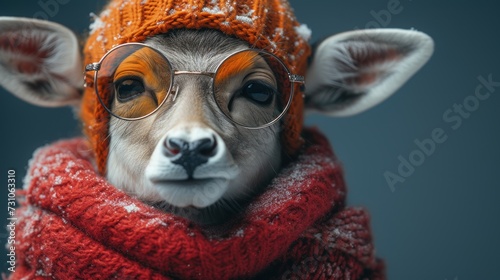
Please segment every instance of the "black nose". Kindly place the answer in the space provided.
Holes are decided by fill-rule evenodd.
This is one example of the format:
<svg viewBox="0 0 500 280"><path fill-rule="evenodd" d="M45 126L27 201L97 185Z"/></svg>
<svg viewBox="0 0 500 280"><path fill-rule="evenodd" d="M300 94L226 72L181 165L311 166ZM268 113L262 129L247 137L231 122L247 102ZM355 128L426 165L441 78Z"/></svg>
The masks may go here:
<svg viewBox="0 0 500 280"><path fill-rule="evenodd" d="M166 156L171 158L171 162L182 166L187 172L189 179L192 179L194 171L197 167L207 162L215 153L217 144L214 138L203 138L190 142L180 138L167 138L164 143Z"/></svg>

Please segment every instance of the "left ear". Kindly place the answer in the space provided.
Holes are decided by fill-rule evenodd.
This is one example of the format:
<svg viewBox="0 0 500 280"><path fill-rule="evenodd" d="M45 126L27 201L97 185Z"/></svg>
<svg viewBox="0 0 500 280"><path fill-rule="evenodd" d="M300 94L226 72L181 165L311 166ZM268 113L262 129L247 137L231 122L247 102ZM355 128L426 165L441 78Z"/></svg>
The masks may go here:
<svg viewBox="0 0 500 280"><path fill-rule="evenodd" d="M306 110L321 112L333 116L347 116L356 114L366 110L382 102L397 90L417 71L427 62L433 52L434 46L433 40L426 34L416 31L396 29L369 29L348 32L332 36L320 43L316 49L306 77L306 85L305 102Z"/></svg>
<svg viewBox="0 0 500 280"><path fill-rule="evenodd" d="M77 106L81 99L81 94L83 87L83 68L77 38L72 31L61 25L53 22L28 18L6 17L0 17L0 85L19 98L32 104L41 106L54 107L70 105Z"/></svg>

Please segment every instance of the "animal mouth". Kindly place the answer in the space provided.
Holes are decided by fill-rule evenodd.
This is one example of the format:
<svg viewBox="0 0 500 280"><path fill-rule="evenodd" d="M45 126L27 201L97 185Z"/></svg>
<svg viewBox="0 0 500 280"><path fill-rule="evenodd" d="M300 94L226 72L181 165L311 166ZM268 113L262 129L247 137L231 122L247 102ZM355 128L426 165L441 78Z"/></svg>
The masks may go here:
<svg viewBox="0 0 500 280"><path fill-rule="evenodd" d="M223 196L227 189L229 184L229 180L224 178L203 178L199 179L193 178L182 180L172 180L168 179L151 181L152 185L155 187L162 199L170 205L183 208L187 207L204 208L209 206L215 203Z"/></svg>
<svg viewBox="0 0 500 280"><path fill-rule="evenodd" d="M201 185L207 183L217 178L208 178L196 179L192 177L189 178L184 180L170 180L172 179L156 180L155 180L151 182L155 185L161 185L167 187L170 185L177 186L182 186L189 187L193 185Z"/></svg>

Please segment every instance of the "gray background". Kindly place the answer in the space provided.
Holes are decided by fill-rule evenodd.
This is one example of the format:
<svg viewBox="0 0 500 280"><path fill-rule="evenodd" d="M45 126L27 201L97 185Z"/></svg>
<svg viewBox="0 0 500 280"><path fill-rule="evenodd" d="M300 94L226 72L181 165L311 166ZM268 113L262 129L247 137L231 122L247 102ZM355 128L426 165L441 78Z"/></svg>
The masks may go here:
<svg viewBox="0 0 500 280"><path fill-rule="evenodd" d="M336 119L320 116L309 116L306 123L319 126L329 137L345 167L349 191L349 204L364 206L371 212L374 237L378 255L386 260L389 279L498 279L500 240L499 197L500 139L499 126L500 88L474 110L458 129L454 130L443 119L443 113L473 94L479 82L477 77L492 75L494 81L500 81L500 62L499 5L492 1L442 1L400 0L403 11L392 15L390 20L377 25L384 27L413 28L426 32L436 40L436 51L430 62L393 97L378 107L355 117ZM46 109L24 104L0 88L1 150L1 181L6 182L8 168L15 168L19 181L26 170L27 163L34 149L58 139L80 135L80 130L70 109ZM313 41L331 34L376 24L374 14L387 9L389 0L360 1L291 0L298 18L313 30ZM417 149L414 140L429 138L434 128L442 128L448 137L404 182L396 184L394 192L390 189L383 175L386 171L397 173L400 155L408 159L410 153ZM104 1L60 1L59 12L49 16L51 20L64 24L80 35L89 27L89 13L98 11ZM31 17L43 9L36 1L19 0L0 3L0 15ZM5 223L6 207L6 183L2 183L0 197L1 222ZM2 245L5 240L5 231L2 226Z"/></svg>

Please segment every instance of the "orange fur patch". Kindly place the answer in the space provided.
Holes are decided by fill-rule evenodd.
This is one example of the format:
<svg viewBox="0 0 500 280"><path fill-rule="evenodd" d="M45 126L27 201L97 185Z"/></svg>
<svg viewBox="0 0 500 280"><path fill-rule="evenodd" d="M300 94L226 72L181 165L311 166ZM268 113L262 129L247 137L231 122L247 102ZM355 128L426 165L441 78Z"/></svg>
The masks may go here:
<svg viewBox="0 0 500 280"><path fill-rule="evenodd" d="M259 56L258 52L249 51L245 51L233 55L224 61L224 63L220 66L218 70L215 78L217 83L222 83L226 82L231 78L253 67L256 63Z"/></svg>
<svg viewBox="0 0 500 280"><path fill-rule="evenodd" d="M116 81L122 78L131 77L136 77L144 82L145 93L127 102L122 103L116 102L114 110L115 114L123 117L132 118L136 118L144 116L155 110L163 101L166 97L170 86L172 72L166 60L160 54L153 50L145 47L128 56L118 67L112 80Z"/></svg>

